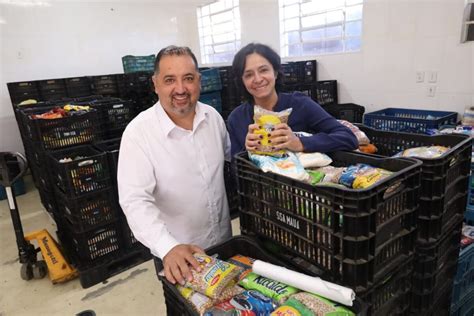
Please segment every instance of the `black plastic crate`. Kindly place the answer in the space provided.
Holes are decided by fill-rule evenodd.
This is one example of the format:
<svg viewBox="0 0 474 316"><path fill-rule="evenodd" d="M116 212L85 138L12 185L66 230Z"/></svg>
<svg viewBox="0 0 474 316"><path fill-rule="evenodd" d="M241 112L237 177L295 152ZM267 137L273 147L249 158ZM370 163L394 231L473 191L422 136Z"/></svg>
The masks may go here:
<svg viewBox="0 0 474 316"><path fill-rule="evenodd" d="M122 74L116 75L119 93L120 97L126 98L130 98L134 96L146 95L152 93L154 89L153 83L151 78L153 74L152 72L136 72L134 73Z"/></svg>
<svg viewBox="0 0 474 316"><path fill-rule="evenodd" d="M79 267L79 277L82 288L88 288L104 281L111 277L138 265L151 259L152 257L148 249L144 248L140 248L133 251L121 252L120 255L107 261L98 263L88 267Z"/></svg>
<svg viewBox="0 0 474 316"><path fill-rule="evenodd" d="M117 98L105 98L98 100L90 102L91 107L92 107L99 111L99 115L103 126L104 132L104 138L107 139L116 138L121 136L125 128L128 124L134 117L134 106L132 102L124 100Z"/></svg>
<svg viewBox="0 0 474 316"><path fill-rule="evenodd" d="M377 154L384 156L392 156L408 148L437 145L451 147L445 154L438 158L427 159L421 158L416 158L423 162L421 176L420 201L419 217L420 221L418 242L425 243L436 242L445 231L446 225L454 215L464 212L466 202L461 199L467 199L467 192L471 163L471 140L469 136L460 134L429 136L428 135L394 132L378 130L362 125L357 125L378 149Z"/></svg>
<svg viewBox="0 0 474 316"><path fill-rule="evenodd" d="M47 107L45 108L40 108L22 109L21 112L22 119L24 123L26 136L30 139L35 146L48 150L89 143L100 139L101 129L100 131L98 112L94 109L79 115L73 115L62 118L54 119L34 119L30 115L46 113L53 107Z"/></svg>
<svg viewBox="0 0 474 316"><path fill-rule="evenodd" d="M119 152L120 146L121 138L115 138L94 143L94 147L107 155L108 163L110 174L110 176L115 184L116 184L117 173Z"/></svg>
<svg viewBox="0 0 474 316"><path fill-rule="evenodd" d="M100 191L84 195L80 197L72 198L65 196L60 190L56 188L55 193L59 214L63 216L68 221L74 232L80 233L91 230L112 222L116 220L118 216L116 210L115 201L112 194L111 189L107 189Z"/></svg>
<svg viewBox="0 0 474 316"><path fill-rule="evenodd" d="M112 96L118 96L118 88L116 75L104 75L102 76L94 76L90 77L92 93L97 95Z"/></svg>
<svg viewBox="0 0 474 316"><path fill-rule="evenodd" d="M434 277L434 280L429 280L429 283L434 283L434 289L430 292L425 292L421 293L413 289L412 294L412 299L410 311L412 315L449 315L449 313L445 313L450 310L450 305L452 294L453 284L453 280L456 270L456 263L448 265ZM413 281L414 289L420 281L414 278Z"/></svg>
<svg viewBox="0 0 474 316"><path fill-rule="evenodd" d="M124 251L132 251L138 249L148 249L136 239L131 230L125 217L121 217L120 221L121 221L122 230L124 247Z"/></svg>
<svg viewBox="0 0 474 316"><path fill-rule="evenodd" d="M333 104L338 104L338 97L337 80L327 80L325 81L318 81L312 85L311 95L312 99L322 106Z"/></svg>
<svg viewBox="0 0 474 316"><path fill-rule="evenodd" d="M429 278L440 271L445 266L450 262L454 261L457 262L457 260L460 248L460 244L462 224L462 216L457 216L450 231L445 234L439 241L430 245L416 245L415 256L415 274L418 279Z"/></svg>
<svg viewBox="0 0 474 316"><path fill-rule="evenodd" d="M296 62L288 62L290 63L281 64L281 70L284 76L283 83L288 84L301 83L303 80L302 76L303 72L303 71L300 66L301 65Z"/></svg>
<svg viewBox="0 0 474 316"><path fill-rule="evenodd" d="M320 186L314 186L272 173L264 173L248 160L247 153L240 153L236 158L240 200L240 216L241 231L247 234L256 234L272 241L324 271L326 277L334 282L354 288L357 292L367 290L374 282L378 275L385 275L385 271L401 263L413 253L416 234L416 211L418 207L418 199L421 162L413 159L402 159L380 158L353 152L339 152L330 154L334 166L346 166L358 163L363 163L393 171L394 174L368 189L359 190Z"/></svg>
<svg viewBox="0 0 474 316"><path fill-rule="evenodd" d="M336 104L325 106L324 110L337 119L345 120L354 123L362 123L363 115L365 111L365 107L352 103L347 103L343 104Z"/></svg>
<svg viewBox="0 0 474 316"><path fill-rule="evenodd" d="M73 227L66 221L57 227L62 238L60 238L62 245L67 249L66 251L80 271L89 267L93 267L102 264L120 257L122 248L121 232L121 228L118 221L111 223L89 231L79 233L75 232Z"/></svg>
<svg viewBox="0 0 474 316"><path fill-rule="evenodd" d="M53 100L58 100L64 97L67 97L66 85L64 79L50 79L48 80L42 80L38 81L38 85L41 97L41 99L46 101Z"/></svg>
<svg viewBox="0 0 474 316"><path fill-rule="evenodd" d="M317 81L317 61L315 60L309 60L300 62L302 64L303 74L303 81L307 83L311 83Z"/></svg>
<svg viewBox="0 0 474 316"><path fill-rule="evenodd" d="M67 96L75 98L80 97L84 97L92 95L91 83L89 77L85 76L82 77L66 78L65 81Z"/></svg>
<svg viewBox="0 0 474 316"><path fill-rule="evenodd" d="M239 237L234 237L220 244L207 249L206 252L209 255L217 255L219 259L226 260L231 257L238 254L289 268L291 268L291 266L286 265L275 257L269 254L253 239L243 236L237 236ZM160 259L154 257L157 276L162 282L168 316L181 315L199 315L178 291L175 286L170 283L163 277L158 274L162 269L162 264ZM367 315L367 304L358 298L356 298L353 306L349 308L357 315Z"/></svg>
<svg viewBox="0 0 474 316"><path fill-rule="evenodd" d="M56 198L54 194L54 192L42 189L38 189L40 200L42 204L46 210L50 215L55 216L59 215L58 206L57 208Z"/></svg>
<svg viewBox="0 0 474 316"><path fill-rule="evenodd" d="M110 178L108 164L106 154L95 149L91 146L85 145L62 150L54 151L49 153L48 162L50 168L52 180L61 191L69 198L81 196L81 195L109 188L110 186ZM59 162L65 158L71 158L72 162Z"/></svg>
<svg viewBox="0 0 474 316"><path fill-rule="evenodd" d="M20 103L25 100L30 99L41 100L39 89L36 81L26 81L22 82L7 83L7 85L11 100L13 105Z"/></svg>
<svg viewBox="0 0 474 316"><path fill-rule="evenodd" d="M371 289L364 293L360 293L360 297L369 305L369 314L374 316L379 315L407 315L410 307L412 288L413 262L411 257L391 271L383 278L378 281Z"/></svg>

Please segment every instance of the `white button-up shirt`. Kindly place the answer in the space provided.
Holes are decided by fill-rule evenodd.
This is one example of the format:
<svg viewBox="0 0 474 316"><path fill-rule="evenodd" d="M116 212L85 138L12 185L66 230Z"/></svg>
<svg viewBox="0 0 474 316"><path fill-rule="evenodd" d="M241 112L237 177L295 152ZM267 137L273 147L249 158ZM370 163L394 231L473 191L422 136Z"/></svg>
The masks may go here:
<svg viewBox="0 0 474 316"><path fill-rule="evenodd" d="M194 244L206 248L231 237L230 217L224 182L224 158L230 160L230 141L223 119L215 109L198 101L192 131L181 128L172 121L158 102L151 108L139 114L127 127L122 137L118 167L118 187L120 204L126 216L130 227L136 239L149 248L154 255L163 258L174 246L184 243Z"/></svg>

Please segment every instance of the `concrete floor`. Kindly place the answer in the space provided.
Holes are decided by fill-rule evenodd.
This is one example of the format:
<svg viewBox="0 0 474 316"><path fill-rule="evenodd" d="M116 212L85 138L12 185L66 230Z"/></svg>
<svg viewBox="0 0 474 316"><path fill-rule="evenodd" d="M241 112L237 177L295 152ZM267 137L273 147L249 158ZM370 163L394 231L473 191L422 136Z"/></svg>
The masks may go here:
<svg viewBox="0 0 474 316"><path fill-rule="evenodd" d="M6 200L1 200L0 208L0 316L21 315L74 315L85 310L93 310L98 316L107 315L166 315L166 311L161 282L157 279L152 259L119 274L101 283L87 289L82 288L78 279L72 280L62 284L53 285L48 277L40 280L23 281L20 277L20 265L18 261L18 253L8 205ZM56 228L54 222L50 217L41 204L38 192L32 182L31 178L27 176L25 182L27 193L16 198L25 233L45 228L55 237ZM240 234L238 218L231 222L234 235Z"/></svg>

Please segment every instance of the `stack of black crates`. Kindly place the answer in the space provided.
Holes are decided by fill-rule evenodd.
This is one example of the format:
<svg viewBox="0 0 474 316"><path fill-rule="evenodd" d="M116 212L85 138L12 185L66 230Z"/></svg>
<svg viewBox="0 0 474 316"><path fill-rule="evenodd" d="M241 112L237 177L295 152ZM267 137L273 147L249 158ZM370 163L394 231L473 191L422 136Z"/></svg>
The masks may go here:
<svg viewBox="0 0 474 316"><path fill-rule="evenodd" d="M417 235L415 249L411 313L417 315L448 315L459 253L463 214L467 204L469 178L471 165L471 139L466 135L458 134L433 136L378 130L364 126L360 126L361 130L365 132L371 141L378 149L377 154L385 156L392 156L405 149L416 147L437 145L449 147L449 151L440 157L427 159L416 158L422 162L420 193L418 198L420 203L417 218Z"/></svg>
<svg viewBox="0 0 474 316"><path fill-rule="evenodd" d="M361 299L369 304L369 314L374 315L402 315L408 313L411 296L411 280L414 268L414 256L420 183L421 162L411 159L394 159L377 157L353 152L338 152L329 155L333 161L332 166L340 167L363 163L393 171L392 175L384 181L362 190L356 190L337 187L315 186L275 174L263 172L250 162L245 152L237 158L237 170L239 190L242 233L260 239L283 260L308 274L320 276L324 279L352 288Z"/></svg>
<svg viewBox="0 0 474 316"><path fill-rule="evenodd" d="M127 125L138 112L134 101L117 98L131 91L126 89L118 90L117 76L98 76L48 80L8 84L15 114L35 184L38 189L42 203L55 221L58 229L57 234L66 256L79 270L81 285L86 288L98 283L113 275L151 258L150 251L136 241L118 204L116 181L116 162L121 135ZM61 118L51 119L41 119L33 117L55 108L61 108L69 104L89 107L89 111L79 111ZM26 99L48 100L29 105L18 105ZM136 73L125 78L121 82L136 82ZM65 89L60 89L59 83L64 83Z"/></svg>

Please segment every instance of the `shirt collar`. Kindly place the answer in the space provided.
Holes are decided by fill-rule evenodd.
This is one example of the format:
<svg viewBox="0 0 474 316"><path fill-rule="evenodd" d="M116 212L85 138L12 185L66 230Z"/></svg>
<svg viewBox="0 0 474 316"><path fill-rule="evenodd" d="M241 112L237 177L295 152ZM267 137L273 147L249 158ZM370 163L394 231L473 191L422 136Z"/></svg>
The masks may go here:
<svg viewBox="0 0 474 316"><path fill-rule="evenodd" d="M159 101L158 101L155 107L159 123L165 135L168 136L173 130L178 129L183 129L176 125L171 119L168 115ZM195 108L195 115L193 125L193 133L197 129L202 122L205 121L209 113L209 109L204 106L198 101Z"/></svg>

